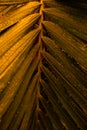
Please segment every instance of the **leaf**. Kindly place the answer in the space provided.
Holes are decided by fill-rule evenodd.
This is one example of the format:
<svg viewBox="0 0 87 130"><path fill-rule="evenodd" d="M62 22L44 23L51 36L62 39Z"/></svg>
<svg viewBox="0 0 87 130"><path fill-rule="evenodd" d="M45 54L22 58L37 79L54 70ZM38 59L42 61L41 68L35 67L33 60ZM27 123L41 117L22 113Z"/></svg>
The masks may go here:
<svg viewBox="0 0 87 130"><path fill-rule="evenodd" d="M5 112L14 98L15 95L18 90L23 79L26 74L28 68L31 62L35 56L38 50L38 45L36 45L34 49L33 47L33 51L32 49L31 54L30 52L22 66L21 67L19 71L18 70L16 74L14 78L13 76L13 79L10 83L9 87L8 88L5 92L5 94L1 100L0 101L0 119Z"/></svg>
<svg viewBox="0 0 87 130"><path fill-rule="evenodd" d="M33 13L35 10L35 9L39 7L41 5L37 2L31 2L26 5L24 5L24 6L19 8L15 10L10 13L6 13L8 14L4 16L5 15L1 16L0 20L1 18L0 23L0 32L9 27L10 26L14 25L16 23L20 21L18 20L20 20L28 15ZM29 15L28 17L24 19L27 23L26 19L27 21L28 19ZM22 25L24 21L22 20L21 24L22 22Z"/></svg>
<svg viewBox="0 0 87 130"><path fill-rule="evenodd" d="M16 25L9 30L3 35L1 36L0 41L1 46L0 47L0 53L1 51L0 56L1 56L9 49L14 45L15 45L16 41L17 43L20 38L21 40L21 36L22 38L28 30L34 25L35 21L39 18L38 15L34 15L30 17L26 23L25 23L23 22L26 21L26 19L23 21L21 21L22 23L20 23ZM7 36L7 37L4 41L5 36ZM11 32L13 32L12 34L11 36ZM23 26L23 23L25 24Z"/></svg>
<svg viewBox="0 0 87 130"><path fill-rule="evenodd" d="M42 85L44 90L48 96L49 100L52 104L53 107L56 112L57 113L58 113L59 118L61 122L65 122L63 123L67 125L64 125L69 129L70 129L74 130L76 127L74 122L72 121L73 122L69 121L72 120L71 118L64 109L63 107L60 106L62 105L58 104L58 99L55 95L55 94L50 87L51 86L47 86L49 85L45 82L43 81L45 80L41 80L41 85ZM57 98L57 103L56 101ZM73 126L73 127L72 128L72 126Z"/></svg>
<svg viewBox="0 0 87 130"><path fill-rule="evenodd" d="M9 128L7 127L11 124L10 123L15 115L16 112L18 107L19 107L22 100L29 86L28 84L30 83L31 78L33 74L37 68L38 63L38 59L36 59L35 62L37 64L34 64L34 61L32 64L29 68L27 72L23 81L22 80L22 84L21 84L17 94L16 95L15 99L14 97L14 102L12 102L9 108L9 111L6 112L4 118L2 120L2 127L1 125L2 128L0 129L4 129L2 130ZM8 121L7 119L8 117ZM4 123L3 121L4 119Z"/></svg>
<svg viewBox="0 0 87 130"><path fill-rule="evenodd" d="M50 85L50 86L57 96L65 109L69 111L67 111L68 113L77 124L79 128L83 128L83 130L86 126L86 123L84 119L80 114L78 110L75 109L77 109L71 98L68 98L67 94L62 86L62 89L61 86L63 83L62 82L57 80L55 76L44 66L43 65L42 70L46 77ZM80 123L83 122L82 124Z"/></svg>
<svg viewBox="0 0 87 130"><path fill-rule="evenodd" d="M37 74L31 82L30 87L29 85L29 90L28 90L26 95L25 98L24 106L23 106L25 110L24 116L22 121L22 125L21 125L20 129L27 129L28 123L28 122L30 119L32 108L34 106L34 102L36 97L36 92L38 85L38 76ZM32 102L31 103L28 104L28 102ZM13 129L15 130L15 128ZM32 95L33 95L33 96L32 97ZM32 101L31 100L32 98ZM22 113L23 115L23 112ZM15 126L16 128L16 125Z"/></svg>
<svg viewBox="0 0 87 130"><path fill-rule="evenodd" d="M12 124L11 122L9 129L12 129L13 128L13 130L18 129L18 128L20 124L22 120L23 122L24 116L26 116L26 113L28 110L29 114L31 114L33 105L34 105L35 97L36 93L36 89L35 88L37 85L36 81L38 80L36 80L38 77L37 73L33 78L32 81L28 87L28 88L23 99L23 101L22 101L20 106L17 112L17 117L16 115L15 119L12 120ZM26 121L24 126L25 128L26 125ZM30 100L31 103L29 103ZM14 129L13 126L13 124L14 125ZM32 96L33 94L33 98ZM30 119L30 115L29 116ZM15 120L15 123L14 121Z"/></svg>
<svg viewBox="0 0 87 130"><path fill-rule="evenodd" d="M16 57L21 55L21 53L22 53L28 48L29 50L29 46L31 47L33 45L31 45L35 40L40 30L39 29L37 30L32 31L24 37L21 39L23 40L21 40L10 49L9 50L1 59L0 62L0 69L1 69L0 73L1 75L4 70L5 72L5 70L12 62L15 58ZM25 42L23 41L27 41L24 45L23 43ZM28 43L29 41L30 42L30 46ZM16 50L16 54L15 52Z"/></svg>
<svg viewBox="0 0 87 130"><path fill-rule="evenodd" d="M48 52L55 58L56 58L57 61L60 62L61 65L69 71L69 73L72 73L75 77L74 82L76 79L80 80L78 81L82 83L80 84L84 84L85 87L87 84L86 80L87 82L87 80L83 72L80 70L79 69L76 65L72 64L72 63L69 58L68 56L67 58L67 54L66 56L62 50L61 52L61 50L53 40L48 37L44 37L46 36L42 37L43 44L44 44L47 49L47 53Z"/></svg>
<svg viewBox="0 0 87 130"><path fill-rule="evenodd" d="M83 98L85 97L81 95L85 95L81 93L85 91L83 91L79 88L81 87L82 88L86 88L83 86L77 81L76 80L73 75L68 72L67 71L64 67L60 66L62 65L58 63L52 56L45 52L44 55L46 56L44 56L47 61L51 67L52 69L53 70L57 72L55 72L57 76L61 75L60 76L63 80L61 81L65 83L63 84L67 84L65 88L66 88L67 92L68 90L70 94L73 98L74 100L75 98L75 101L79 104L77 105L82 105L80 106L86 110L87 108L87 106L84 106L84 104L87 104L85 98L87 98L87 97ZM77 87L74 87L75 86Z"/></svg>
<svg viewBox="0 0 87 130"><path fill-rule="evenodd" d="M75 1L76 4L69 2L53 0L26 0L22 1L16 0L13 1L9 0L1 0L0 3L0 130L18 130L57 130L79 130L77 129L85 130L87 126L87 63L87 54L86 43L87 37L86 35L87 31L85 25L87 19L85 10L86 2L80 1Z"/></svg>
<svg viewBox="0 0 87 130"><path fill-rule="evenodd" d="M81 44L78 42L74 40L76 39L73 39L71 35L67 33L64 29L61 28L57 25L53 23L48 21L44 21L43 24L44 25L46 29L54 40L55 40L60 48L62 48L62 50L63 50L69 55L75 59L78 64L79 62L79 66L80 64L86 72L87 68L87 63L86 58L87 60L87 54L86 49L84 52L81 48ZM50 27L51 25L51 29ZM68 43L68 47L67 45Z"/></svg>
<svg viewBox="0 0 87 130"><path fill-rule="evenodd" d="M22 1L18 0L13 0L15 1L9 0L0 0L0 5L6 5L13 4L11 5L16 4L22 4L23 2L23 4L29 1L30 0L20 0Z"/></svg>
<svg viewBox="0 0 87 130"><path fill-rule="evenodd" d="M46 14L44 15L48 15L47 16L50 20L64 28L70 32L68 33L72 33L72 34L85 40L86 42L87 40L87 34L86 29L85 29L83 24L80 22L76 21L76 19L72 19L74 18L70 16L72 15L66 13L59 8L58 9L54 8L46 8L48 9L44 9L43 12Z"/></svg>

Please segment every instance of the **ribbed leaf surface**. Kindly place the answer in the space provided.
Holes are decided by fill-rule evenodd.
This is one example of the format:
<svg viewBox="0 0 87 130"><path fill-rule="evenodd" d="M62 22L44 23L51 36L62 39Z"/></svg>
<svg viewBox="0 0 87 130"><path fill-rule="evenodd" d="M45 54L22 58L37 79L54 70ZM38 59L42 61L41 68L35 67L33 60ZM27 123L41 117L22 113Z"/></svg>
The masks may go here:
<svg viewBox="0 0 87 130"><path fill-rule="evenodd" d="M87 15L86 17L87 2L81 0L73 1L68 1L48 0L0 0L0 130L87 130L87 44L86 46L87 38Z"/></svg>

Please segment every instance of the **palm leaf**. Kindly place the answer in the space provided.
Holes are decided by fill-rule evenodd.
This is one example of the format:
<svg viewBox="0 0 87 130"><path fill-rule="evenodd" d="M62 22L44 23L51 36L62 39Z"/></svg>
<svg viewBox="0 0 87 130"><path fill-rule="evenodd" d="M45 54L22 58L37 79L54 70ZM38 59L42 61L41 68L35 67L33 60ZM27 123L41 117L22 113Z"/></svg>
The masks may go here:
<svg viewBox="0 0 87 130"><path fill-rule="evenodd" d="M20 0L22 1L18 0L13 1L15 0L3 0L5 1L1 0L0 1L0 5L7 5L11 4L9 5L13 4L11 5L16 4L20 4L24 3L22 4L29 2L29 0Z"/></svg>
<svg viewBox="0 0 87 130"><path fill-rule="evenodd" d="M87 18L84 12L87 7L87 3L84 1L83 3L81 0L76 2L76 6L74 6L73 2L62 2L55 0L32 0L13 0L15 1L7 0L1 0L0 3L0 130L49 130L75 130L79 129L84 130L87 128L87 51L86 47L87 37L87 28L86 26ZM80 8L84 9L82 14L82 12L78 14ZM84 19L81 17L84 16Z"/></svg>

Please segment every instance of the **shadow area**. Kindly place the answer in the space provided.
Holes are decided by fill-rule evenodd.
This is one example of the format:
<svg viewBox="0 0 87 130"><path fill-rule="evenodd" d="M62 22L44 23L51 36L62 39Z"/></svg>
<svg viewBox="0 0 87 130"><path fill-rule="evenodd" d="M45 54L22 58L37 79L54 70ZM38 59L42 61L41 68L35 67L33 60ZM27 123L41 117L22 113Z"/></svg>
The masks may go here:
<svg viewBox="0 0 87 130"><path fill-rule="evenodd" d="M78 17L87 19L87 0L55 0L57 1L63 5L64 6L65 4L65 6L73 8L75 11L67 10L67 13L69 13Z"/></svg>

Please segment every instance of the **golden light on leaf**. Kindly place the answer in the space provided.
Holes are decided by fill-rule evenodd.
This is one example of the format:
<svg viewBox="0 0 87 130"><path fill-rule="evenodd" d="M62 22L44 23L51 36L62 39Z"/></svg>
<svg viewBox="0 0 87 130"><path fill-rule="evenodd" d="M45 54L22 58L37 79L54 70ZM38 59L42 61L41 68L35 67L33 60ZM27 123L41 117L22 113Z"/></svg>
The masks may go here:
<svg viewBox="0 0 87 130"><path fill-rule="evenodd" d="M56 0L16 0L0 0L0 130L76 130L80 129L82 130L86 130L87 124L87 51L86 47L87 37L87 17L85 13L85 9L87 8L87 2L77 1L76 5L72 5L71 3L63 2Z"/></svg>

